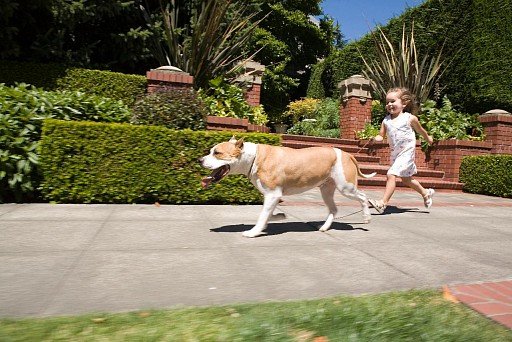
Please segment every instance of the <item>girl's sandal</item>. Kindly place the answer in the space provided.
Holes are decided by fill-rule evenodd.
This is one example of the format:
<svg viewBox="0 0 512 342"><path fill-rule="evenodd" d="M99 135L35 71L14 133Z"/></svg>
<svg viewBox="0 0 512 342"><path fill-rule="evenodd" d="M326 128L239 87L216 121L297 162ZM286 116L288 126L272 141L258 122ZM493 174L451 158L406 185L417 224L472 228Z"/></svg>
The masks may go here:
<svg viewBox="0 0 512 342"><path fill-rule="evenodd" d="M368 201L375 210L380 214L384 213L385 209L386 209L386 205L383 204L382 201L378 200L379 201L372 199L368 199Z"/></svg>
<svg viewBox="0 0 512 342"><path fill-rule="evenodd" d="M424 197L423 195L424 203L424 205L427 209L431 207L433 202L433 200L432 198L435 192L435 190L431 188L429 188L428 190L427 188L427 193Z"/></svg>

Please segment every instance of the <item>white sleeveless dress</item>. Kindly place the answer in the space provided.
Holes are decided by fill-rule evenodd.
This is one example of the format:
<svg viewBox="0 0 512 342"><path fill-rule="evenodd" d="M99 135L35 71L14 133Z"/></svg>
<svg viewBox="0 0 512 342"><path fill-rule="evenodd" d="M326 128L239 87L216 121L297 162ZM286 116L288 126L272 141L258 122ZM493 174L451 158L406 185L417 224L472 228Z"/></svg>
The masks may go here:
<svg viewBox="0 0 512 342"><path fill-rule="evenodd" d="M415 133L410 123L411 121L412 113L404 112L394 119L392 119L390 115L387 115L383 121L385 126L389 145L391 150L391 166L387 173L393 175L401 177L409 177L417 173L417 168L415 162L416 138Z"/></svg>

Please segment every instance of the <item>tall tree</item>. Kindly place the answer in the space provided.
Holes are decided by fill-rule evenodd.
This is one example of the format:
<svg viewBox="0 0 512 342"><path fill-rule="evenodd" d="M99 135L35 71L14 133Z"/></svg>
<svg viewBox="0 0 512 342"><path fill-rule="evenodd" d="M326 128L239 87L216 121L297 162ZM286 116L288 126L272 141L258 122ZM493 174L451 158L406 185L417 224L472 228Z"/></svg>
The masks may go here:
<svg viewBox="0 0 512 342"><path fill-rule="evenodd" d="M252 51L263 48L261 52L257 54L256 59L266 66L263 84L262 101L271 117L285 110L287 104L292 100L305 96L312 66L320 59L328 55L336 44L342 44L342 37L338 25L330 18L322 15L320 4L323 0L263 0L259 2L262 10L260 16L268 15L260 24L259 29L252 42Z"/></svg>

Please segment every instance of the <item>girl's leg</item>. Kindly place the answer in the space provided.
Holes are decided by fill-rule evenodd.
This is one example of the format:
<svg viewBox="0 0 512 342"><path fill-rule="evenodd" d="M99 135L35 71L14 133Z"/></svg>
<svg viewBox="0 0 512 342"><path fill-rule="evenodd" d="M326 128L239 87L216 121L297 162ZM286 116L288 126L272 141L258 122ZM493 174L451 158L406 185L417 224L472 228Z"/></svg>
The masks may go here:
<svg viewBox="0 0 512 342"><path fill-rule="evenodd" d="M388 173L387 178L386 187L385 192L382 199L380 200L376 200L369 198L368 201L377 211L378 212L382 214L385 210L387 205L395 190L396 186L396 176Z"/></svg>
<svg viewBox="0 0 512 342"><path fill-rule="evenodd" d="M402 182L406 185L419 193L420 195L425 196L427 193L426 189L415 179L411 177L402 177Z"/></svg>
<svg viewBox="0 0 512 342"><path fill-rule="evenodd" d="M432 198L435 192L435 190L430 188L429 189L425 189L419 182L411 177L403 177L402 180L405 184L419 193L420 193L423 198L425 207L429 209L432 205Z"/></svg>
<svg viewBox="0 0 512 342"><path fill-rule="evenodd" d="M388 173L387 178L386 187L385 192L382 199L382 204L387 205L393 194L395 190L396 186L396 176Z"/></svg>
<svg viewBox="0 0 512 342"><path fill-rule="evenodd" d="M415 179L411 177L402 177L402 182L409 187L416 191L423 197L427 195L428 194L426 189Z"/></svg>

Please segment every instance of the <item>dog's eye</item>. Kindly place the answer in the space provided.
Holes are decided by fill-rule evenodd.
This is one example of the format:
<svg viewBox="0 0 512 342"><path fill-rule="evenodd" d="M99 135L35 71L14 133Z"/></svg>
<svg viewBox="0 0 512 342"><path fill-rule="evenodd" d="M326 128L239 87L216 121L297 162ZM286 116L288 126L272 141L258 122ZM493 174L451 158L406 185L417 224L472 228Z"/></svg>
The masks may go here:
<svg viewBox="0 0 512 342"><path fill-rule="evenodd" d="M216 151L213 152L214 155L217 155L222 154L220 152Z"/></svg>

